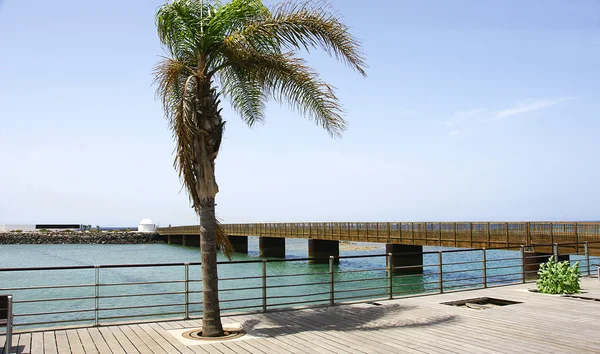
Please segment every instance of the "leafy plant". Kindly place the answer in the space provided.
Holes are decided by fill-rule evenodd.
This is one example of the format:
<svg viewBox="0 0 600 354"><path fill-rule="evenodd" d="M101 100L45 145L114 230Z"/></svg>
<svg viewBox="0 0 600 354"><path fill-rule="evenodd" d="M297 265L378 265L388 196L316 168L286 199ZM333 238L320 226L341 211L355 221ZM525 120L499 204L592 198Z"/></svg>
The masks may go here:
<svg viewBox="0 0 600 354"><path fill-rule="evenodd" d="M556 262L553 255L546 263L540 264L540 268L538 272L539 278L536 283L539 292L547 294L571 294L580 292L580 282L581 274L578 261L571 267L569 261Z"/></svg>
<svg viewBox="0 0 600 354"><path fill-rule="evenodd" d="M47 229L40 229L39 232L44 233L48 233L51 231Z"/></svg>
<svg viewBox="0 0 600 354"><path fill-rule="evenodd" d="M13 230L9 232L18 233L22 233L23 231L24 230L16 229L18 230Z"/></svg>

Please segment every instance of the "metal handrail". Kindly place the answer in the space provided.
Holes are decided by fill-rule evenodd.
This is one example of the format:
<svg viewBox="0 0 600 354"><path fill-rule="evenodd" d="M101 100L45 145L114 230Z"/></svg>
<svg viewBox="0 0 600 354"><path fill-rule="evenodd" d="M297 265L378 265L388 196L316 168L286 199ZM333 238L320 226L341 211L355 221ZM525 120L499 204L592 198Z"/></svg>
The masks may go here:
<svg viewBox="0 0 600 354"><path fill-rule="evenodd" d="M429 263L418 265L396 266L393 262L392 254L310 258L250 260L218 263L231 265L248 264L262 264L252 276L220 278L220 282L238 281L239 285L221 289L223 303L239 303L240 306L221 308L225 311L240 310L244 313L264 312L270 309L303 304L331 305L350 300L392 299L397 295L450 291L508 285L527 281L526 275L537 272L525 269L524 245L521 248L520 257L490 258L490 249L452 250L413 252L427 258ZM173 315L181 316L180 319L189 319L191 314L202 314L201 290L191 289L189 284L196 284L202 281L189 279L189 266L201 266L197 263L174 263L15 268L1 268L0 272L62 271L67 270L93 269L94 283L26 286L2 288L16 292L26 291L27 297L15 301L15 327L27 327L59 323L64 324L86 322L101 325L110 320L162 317ZM127 282L112 281L100 282L102 269L140 268L185 267L185 278ZM314 260L329 260L329 271L310 273L268 274L268 264L279 262L302 262ZM375 265L366 269L345 270L334 266L335 260L369 258L378 258L386 261L386 267ZM582 271L591 276L591 261L600 257L591 257L589 253L590 243L552 244L554 253L558 254L562 246L576 246L578 250L584 248ZM459 252L481 253L481 258L470 261L444 259L443 255ZM153 292L143 291L134 287L128 287L127 293L106 293L107 289L133 285L152 285ZM315 286L315 292L284 294L282 290ZM93 289L94 295L59 297L79 289ZM396 272L410 272L422 267L421 281L415 282L409 280L414 274L396 274ZM285 279L294 279L300 276L312 276L318 281L282 283ZM94 318L76 318L68 315L94 312ZM63 290L52 297L38 298L38 294L47 295L50 290ZM143 305L135 298L148 299L161 298L161 303L152 300ZM36 304L44 304L45 311L36 311L30 308ZM81 305L65 307L60 303L77 301ZM181 307L182 311L164 311L167 307ZM545 257L528 254L528 261ZM501 261L520 261L519 264L505 265ZM366 272L373 274L363 278L352 278ZM244 285L241 281L254 281L257 285ZM121 311L118 316L112 316L106 312ZM296 301L277 302L285 299L300 299ZM518 272L502 270L521 268ZM176 289L167 288L166 285L177 285ZM528 266L540 263L528 262ZM431 263L432 259L437 259L437 263ZM454 277L456 273L464 276ZM409 282L399 283L403 279Z"/></svg>

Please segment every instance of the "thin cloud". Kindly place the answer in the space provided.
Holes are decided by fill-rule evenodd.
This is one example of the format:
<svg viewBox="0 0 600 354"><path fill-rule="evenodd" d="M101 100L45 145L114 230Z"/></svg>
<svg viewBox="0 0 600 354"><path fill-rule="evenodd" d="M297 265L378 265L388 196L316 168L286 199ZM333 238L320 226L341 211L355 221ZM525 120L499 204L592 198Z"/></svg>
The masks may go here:
<svg viewBox="0 0 600 354"><path fill-rule="evenodd" d="M450 132L449 131L449 136L456 136L460 135L461 131L459 130L454 130Z"/></svg>
<svg viewBox="0 0 600 354"><path fill-rule="evenodd" d="M479 117L487 112L489 110L486 108L481 108L477 109L462 111L458 111L452 114L452 116L445 122L449 126L454 126L468 120Z"/></svg>
<svg viewBox="0 0 600 354"><path fill-rule="evenodd" d="M497 110L493 116L494 119L501 119L512 116L528 113L544 109L558 104L568 100L568 97L560 97L562 98L553 99L539 100L531 102L517 104L512 107L498 111Z"/></svg>

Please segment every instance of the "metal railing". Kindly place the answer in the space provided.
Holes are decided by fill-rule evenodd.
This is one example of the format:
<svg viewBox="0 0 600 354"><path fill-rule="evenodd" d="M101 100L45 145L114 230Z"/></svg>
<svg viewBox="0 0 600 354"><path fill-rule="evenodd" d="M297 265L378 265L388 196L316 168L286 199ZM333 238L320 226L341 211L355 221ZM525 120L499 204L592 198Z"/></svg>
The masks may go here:
<svg viewBox="0 0 600 354"><path fill-rule="evenodd" d="M547 260L548 256L536 254L526 245L514 251L495 249L449 249L414 253L422 256L423 264L398 266L393 263L397 255L387 254L317 258L287 259L263 259L227 262L219 262L220 305L223 313L245 313L262 312L298 306L321 306L352 302L371 301L423 294L486 288L526 282L532 279L535 267ZM14 294L14 327L18 330L59 326L63 327L90 326L153 320L196 318L202 316L201 263L165 263L161 264L145 264L12 268L0 268L0 292ZM559 259L563 254L560 249L583 249L582 253L571 255L571 262L580 261L583 276L597 275L597 268L591 266L600 263L600 257L590 256L591 243L550 245ZM308 264L315 260L325 261L325 264ZM237 275L242 268L245 275Z"/></svg>
<svg viewBox="0 0 600 354"><path fill-rule="evenodd" d="M600 242L600 222L509 222L313 222L222 224L224 231L229 235L338 240L400 244L410 244L434 246L474 248L509 248L544 244L548 245L573 243ZM200 231L199 225L159 227L158 232L164 236L199 235ZM591 253L600 256L600 249L594 248Z"/></svg>

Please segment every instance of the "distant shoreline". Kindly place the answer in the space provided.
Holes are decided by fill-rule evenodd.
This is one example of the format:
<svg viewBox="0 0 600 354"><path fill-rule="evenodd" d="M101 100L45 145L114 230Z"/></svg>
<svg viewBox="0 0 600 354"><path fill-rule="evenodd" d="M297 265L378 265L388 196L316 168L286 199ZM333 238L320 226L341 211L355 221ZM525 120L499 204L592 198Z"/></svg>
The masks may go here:
<svg viewBox="0 0 600 354"><path fill-rule="evenodd" d="M118 232L61 232L6 232L0 233L0 244L6 245L11 244L139 244L164 243L158 233Z"/></svg>

